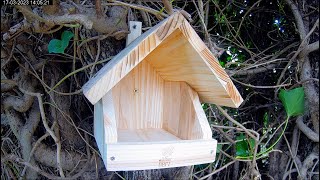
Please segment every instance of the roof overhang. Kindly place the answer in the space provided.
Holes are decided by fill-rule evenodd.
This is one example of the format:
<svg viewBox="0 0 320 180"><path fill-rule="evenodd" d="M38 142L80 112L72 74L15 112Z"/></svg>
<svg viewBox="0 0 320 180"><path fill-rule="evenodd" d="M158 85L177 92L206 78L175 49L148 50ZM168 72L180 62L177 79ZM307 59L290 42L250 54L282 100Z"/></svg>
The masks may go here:
<svg viewBox="0 0 320 180"><path fill-rule="evenodd" d="M199 95L201 101L230 107L238 107L243 100L241 96L231 80L217 60L181 13L176 12L140 36L111 60L110 62L98 71L98 73L83 86L83 93L93 105L96 103L124 77L143 60L147 60L151 64L164 80L177 81L186 81Z"/></svg>

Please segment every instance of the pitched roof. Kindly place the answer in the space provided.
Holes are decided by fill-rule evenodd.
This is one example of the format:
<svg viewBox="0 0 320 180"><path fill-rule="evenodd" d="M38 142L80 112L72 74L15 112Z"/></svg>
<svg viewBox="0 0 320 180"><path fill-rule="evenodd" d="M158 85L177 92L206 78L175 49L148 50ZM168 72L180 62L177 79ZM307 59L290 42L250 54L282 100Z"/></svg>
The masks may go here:
<svg viewBox="0 0 320 180"><path fill-rule="evenodd" d="M216 59L181 13L176 12L140 36L114 57L111 61L98 71L98 73L83 86L83 93L93 105L97 102L136 66L143 60L147 60L156 70L164 80L177 81L185 81L199 94L201 101L231 107L238 107L243 100L238 91L229 77Z"/></svg>

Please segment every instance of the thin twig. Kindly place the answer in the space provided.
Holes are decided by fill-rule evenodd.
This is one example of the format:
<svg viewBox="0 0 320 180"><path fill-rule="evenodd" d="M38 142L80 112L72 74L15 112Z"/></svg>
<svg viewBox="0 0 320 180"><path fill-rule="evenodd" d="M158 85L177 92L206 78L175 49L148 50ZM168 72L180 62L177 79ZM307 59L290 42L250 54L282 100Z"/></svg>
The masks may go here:
<svg viewBox="0 0 320 180"><path fill-rule="evenodd" d="M277 84L278 85L279 85L282 79L285 74L285 73L288 68L299 55L300 57L302 53L301 52L306 48L306 44L308 40L308 39L315 30L316 28L319 24L319 19L318 19L311 30L310 31L305 37L300 44L297 51L295 53L290 59L286 66L285 67L282 71L278 79ZM308 54L303 54L306 55Z"/></svg>
<svg viewBox="0 0 320 180"><path fill-rule="evenodd" d="M236 38L238 36L241 28L246 16L250 13L253 8L254 7L260 3L262 1L260 0L259 0L253 4L246 12L242 18L238 28L237 29L236 34Z"/></svg>
<svg viewBox="0 0 320 180"><path fill-rule="evenodd" d="M21 158L16 156L16 155L11 154L2 158L1 159L1 163L3 163L7 161L13 161L26 166L31 169L44 176L49 179L64 179L66 178L57 177L59 176L54 176L45 172L39 168L32 165L30 163L26 162Z"/></svg>
<svg viewBox="0 0 320 180"><path fill-rule="evenodd" d="M218 105L216 105L217 107L220 111L227 119L235 124L245 131L245 133L246 133L251 137L254 139L256 139L256 135L255 137L251 132L249 132L247 128L246 128L241 124L235 120L227 113ZM258 133L256 132L255 134L257 135Z"/></svg>
<svg viewBox="0 0 320 180"><path fill-rule="evenodd" d="M290 86L291 84L292 83L278 85L272 86L257 86L249 84L244 83L237 80L231 77L232 80L237 82L245 86L253 88L268 89L277 88Z"/></svg>
<svg viewBox="0 0 320 180"><path fill-rule="evenodd" d="M301 174L300 173L298 162L297 164L295 156L292 151L289 143L284 133L284 139L286 143L291 156L294 164L296 167L297 171L300 177Z"/></svg>
<svg viewBox="0 0 320 180"><path fill-rule="evenodd" d="M125 6L136 9L145 11L146 12L153 14L160 19L163 19L163 17L170 17L166 14L156 10L149 7L144 6L131 3L127 3L115 0L109 0L107 1L111 2L115 5L120 5Z"/></svg>
<svg viewBox="0 0 320 180"><path fill-rule="evenodd" d="M230 162L220 168L209 174L205 176L200 178L199 180L202 180L207 178L221 171L226 168L232 164L236 162L236 160L234 160Z"/></svg>
<svg viewBox="0 0 320 180"><path fill-rule="evenodd" d="M27 162L29 163L31 159L32 155L33 157L34 152L42 141L43 140L49 136L51 135L47 132L37 140L33 147L31 151ZM25 166L21 174L19 179L22 180L23 176L24 176L27 169L27 166ZM54 121L51 127L51 129L53 129L57 123L58 122Z"/></svg>
<svg viewBox="0 0 320 180"><path fill-rule="evenodd" d="M57 166L59 170L60 175L61 177L65 177L64 173L61 166L61 144L60 139L57 138L53 131L54 130L51 130L49 126L46 118L44 109L43 104L42 98L40 93L37 93L29 92L23 89L19 88L21 92L22 92L31 96L33 96L37 97L39 105L41 117L43 124L46 130L54 140L57 146Z"/></svg>
<svg viewBox="0 0 320 180"><path fill-rule="evenodd" d="M173 14L173 10L171 2L168 1L170 0L162 0L163 3L165 8L169 15Z"/></svg>

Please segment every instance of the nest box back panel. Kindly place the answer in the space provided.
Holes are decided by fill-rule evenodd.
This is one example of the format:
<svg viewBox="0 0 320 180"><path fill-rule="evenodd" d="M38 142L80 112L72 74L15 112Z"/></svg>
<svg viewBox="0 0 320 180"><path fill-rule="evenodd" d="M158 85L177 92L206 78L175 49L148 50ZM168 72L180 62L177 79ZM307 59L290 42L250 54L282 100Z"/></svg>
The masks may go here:
<svg viewBox="0 0 320 180"><path fill-rule="evenodd" d="M112 96L116 114L117 126L120 129L132 129L155 128L162 128L163 94L163 90L164 80L157 74L155 70L147 61L143 61L137 66L115 86L112 90Z"/></svg>
<svg viewBox="0 0 320 180"><path fill-rule="evenodd" d="M122 134L127 134L123 136L128 136L129 132L135 132L133 131L123 131L126 130L148 129L157 128L161 128L180 138L185 140L198 139L203 139L205 136L211 138L211 131L208 123L197 94L187 83L176 81L166 81L162 79L148 61L144 61L136 67L113 88L103 99L104 118L106 122L106 125L118 129L118 142L121 141ZM131 136L134 137L138 135L143 136L143 133L148 134L147 130L141 130ZM152 136L150 133L146 136ZM206 132L202 130L206 128Z"/></svg>

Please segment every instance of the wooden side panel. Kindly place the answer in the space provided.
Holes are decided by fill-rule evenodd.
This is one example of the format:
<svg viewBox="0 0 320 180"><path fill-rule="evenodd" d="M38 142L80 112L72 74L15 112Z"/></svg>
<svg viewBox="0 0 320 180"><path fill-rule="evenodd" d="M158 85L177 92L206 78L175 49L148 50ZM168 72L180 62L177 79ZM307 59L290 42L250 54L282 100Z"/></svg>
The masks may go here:
<svg viewBox="0 0 320 180"><path fill-rule="evenodd" d="M177 136L179 135L179 130L180 110L180 105L181 101L180 94L180 83L178 82L165 81L164 86L164 94L163 105L164 103L163 112L163 128L169 132Z"/></svg>
<svg viewBox="0 0 320 180"><path fill-rule="evenodd" d="M198 94L192 89L188 86L188 91L192 102L196 117L195 116L196 121L191 132L191 137L194 139L212 139L212 131L209 124L204 111L201 105Z"/></svg>
<svg viewBox="0 0 320 180"><path fill-rule="evenodd" d="M146 61L144 61L135 68L115 86L112 90L118 127L120 129L132 129L155 128L162 128L162 126L163 90L164 81L156 72L152 66Z"/></svg>
<svg viewBox="0 0 320 180"><path fill-rule="evenodd" d="M103 115L102 100L99 100L94 106L94 137L95 137L98 148L101 153L103 159L107 158L106 157L104 152L105 148L105 137L104 135L105 131L103 117L104 119Z"/></svg>
<svg viewBox="0 0 320 180"><path fill-rule="evenodd" d="M102 98L103 112L103 117L104 129L105 143L116 143L117 141L117 126L115 114L114 105L111 91L110 91Z"/></svg>
<svg viewBox="0 0 320 180"><path fill-rule="evenodd" d="M197 139L201 139L201 135L202 133L200 128L199 130L199 135L195 134L197 135L194 138L191 133L193 129L197 127L196 124L197 121L196 117L196 113L188 91L189 91L189 86L184 82L178 82L180 86L180 111L176 113L180 113L179 123L178 136L179 137L185 140Z"/></svg>
<svg viewBox="0 0 320 180"><path fill-rule="evenodd" d="M183 82L175 82L165 81L164 90L164 104L163 115L164 119L163 124L163 128L174 135L180 138L185 140L198 139L212 139L212 133L206 117L200 103L199 98L197 94L187 83Z"/></svg>
<svg viewBox="0 0 320 180"><path fill-rule="evenodd" d="M107 153L106 166L108 171L117 171L122 170L126 171L131 170L156 169L167 168L200 164L209 163L215 161L217 141L212 139L213 140L191 140L183 141L163 142L141 143L126 143L112 144L108 145Z"/></svg>

